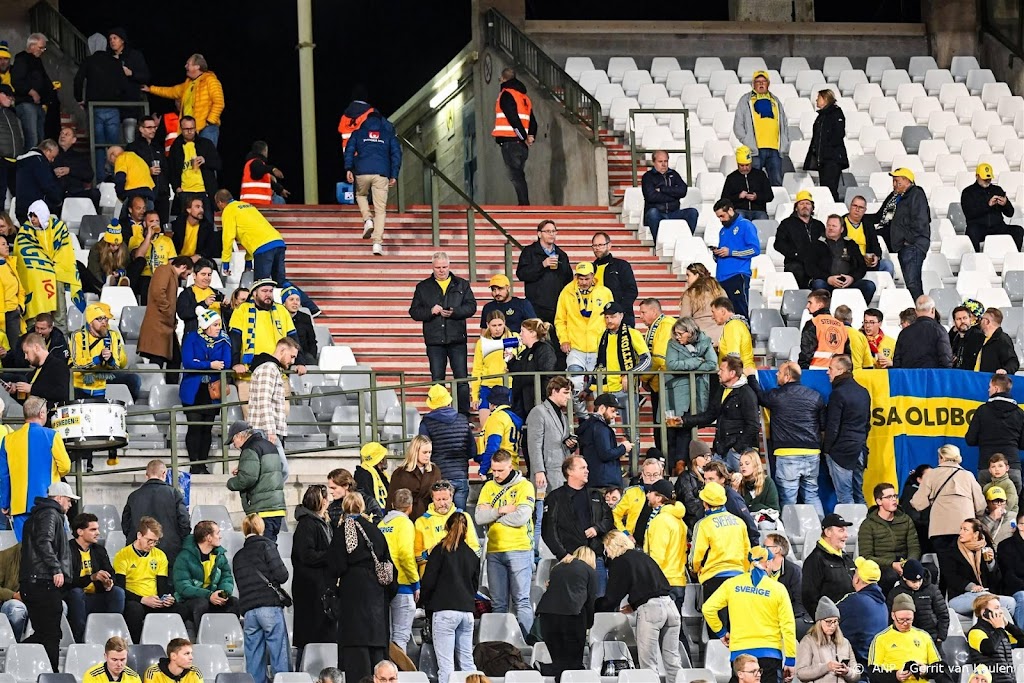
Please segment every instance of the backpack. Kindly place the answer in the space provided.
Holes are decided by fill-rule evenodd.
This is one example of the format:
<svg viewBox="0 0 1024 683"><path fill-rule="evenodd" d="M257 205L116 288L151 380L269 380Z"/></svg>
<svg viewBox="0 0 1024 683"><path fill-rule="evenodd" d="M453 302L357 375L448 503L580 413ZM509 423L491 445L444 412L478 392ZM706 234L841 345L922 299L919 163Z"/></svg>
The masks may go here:
<svg viewBox="0 0 1024 683"><path fill-rule="evenodd" d="M481 671L489 677L504 677L509 670L527 670L531 668L526 665L518 648L508 643L501 641L488 641L477 644L473 652L473 660L480 664Z"/></svg>

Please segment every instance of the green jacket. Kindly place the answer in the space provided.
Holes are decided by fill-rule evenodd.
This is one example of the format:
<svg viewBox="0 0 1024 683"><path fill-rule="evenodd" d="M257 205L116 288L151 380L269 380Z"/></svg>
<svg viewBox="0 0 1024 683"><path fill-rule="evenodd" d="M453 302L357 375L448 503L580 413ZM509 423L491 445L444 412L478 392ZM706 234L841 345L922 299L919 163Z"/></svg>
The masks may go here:
<svg viewBox="0 0 1024 683"><path fill-rule="evenodd" d="M215 556L214 566L210 576L210 584L208 588L203 587L205 574L201 559L200 551L194 539L194 535L190 534L184 539L182 549L176 558L173 570L173 582L175 593L175 599L179 602L195 598L209 599L210 595L217 590L221 590L230 597L234 589L234 581L226 551L223 547L212 548L211 555Z"/></svg>
<svg viewBox="0 0 1024 683"><path fill-rule="evenodd" d="M21 553L22 545L18 543L0 552L0 602L4 602L13 598L15 592L19 591Z"/></svg>
<svg viewBox="0 0 1024 683"><path fill-rule="evenodd" d="M718 356L710 337L700 331L688 346L681 345L674 338L670 340L666 350L666 370L670 372L684 372L693 371L712 372L718 368ZM696 375L696 406L691 406L690 374L674 375L667 383L668 405L663 408L674 410L678 417L688 413L692 414L705 412L709 399L710 385L709 374Z"/></svg>
<svg viewBox="0 0 1024 683"><path fill-rule="evenodd" d="M770 477L766 475L764 485L760 495L754 496L752 490L744 484L742 488L742 496L751 514L765 509L769 509L781 512L777 488L774 482Z"/></svg>
<svg viewBox="0 0 1024 683"><path fill-rule="evenodd" d="M229 490L240 492L243 511L247 514L268 512L285 511L285 497L283 487L283 464L276 446L265 438L261 432L254 432L241 448L237 474L228 480L226 485Z"/></svg>
<svg viewBox="0 0 1024 683"><path fill-rule="evenodd" d="M858 534L860 556L876 561L881 568L890 567L893 563L901 560L914 559L920 560L921 556L920 544L914 524L907 514L897 508L892 522L883 521L879 516L877 506L872 506L860 527Z"/></svg>

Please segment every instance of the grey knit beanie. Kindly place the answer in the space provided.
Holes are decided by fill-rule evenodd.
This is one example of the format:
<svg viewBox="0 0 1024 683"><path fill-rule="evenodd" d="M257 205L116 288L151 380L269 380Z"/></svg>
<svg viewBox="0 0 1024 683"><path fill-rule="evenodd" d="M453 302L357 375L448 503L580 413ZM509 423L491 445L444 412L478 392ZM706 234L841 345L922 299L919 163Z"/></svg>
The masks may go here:
<svg viewBox="0 0 1024 683"><path fill-rule="evenodd" d="M839 610L834 602L828 596L823 596L819 601L815 613L815 622L830 618L839 618L840 614Z"/></svg>

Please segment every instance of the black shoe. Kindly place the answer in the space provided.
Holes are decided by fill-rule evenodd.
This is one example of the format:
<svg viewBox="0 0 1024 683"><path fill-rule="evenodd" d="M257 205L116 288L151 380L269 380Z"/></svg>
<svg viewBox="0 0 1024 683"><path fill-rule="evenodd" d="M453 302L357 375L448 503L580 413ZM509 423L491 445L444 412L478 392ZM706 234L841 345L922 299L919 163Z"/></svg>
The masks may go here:
<svg viewBox="0 0 1024 683"><path fill-rule="evenodd" d="M90 461L86 463L86 472L93 472L94 470L94 466L92 461Z"/></svg>

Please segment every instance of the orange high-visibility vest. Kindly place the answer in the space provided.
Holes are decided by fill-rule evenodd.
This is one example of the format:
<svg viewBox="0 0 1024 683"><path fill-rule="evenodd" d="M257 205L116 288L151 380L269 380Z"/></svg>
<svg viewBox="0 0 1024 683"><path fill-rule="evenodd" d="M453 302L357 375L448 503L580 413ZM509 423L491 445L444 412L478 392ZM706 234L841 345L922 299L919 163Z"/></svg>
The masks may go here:
<svg viewBox="0 0 1024 683"><path fill-rule="evenodd" d="M844 353L848 338L847 327L840 321L829 314L815 315L811 320L816 330L817 346L810 362L810 368L827 369L833 357Z"/></svg>
<svg viewBox="0 0 1024 683"><path fill-rule="evenodd" d="M492 132L492 136L500 138L518 138L514 128L509 123L501 107L501 95L507 91L515 101L521 124L525 130L529 132L532 112L532 102L527 95L511 88L502 88L496 101L495 108L496 117L494 130Z"/></svg>
<svg viewBox="0 0 1024 683"><path fill-rule="evenodd" d="M351 136L362 124L366 119L370 113L374 111L372 107L355 119L345 115L341 116L338 127L338 131L342 139L342 151L344 151Z"/></svg>
<svg viewBox="0 0 1024 683"><path fill-rule="evenodd" d="M263 180L257 180L252 177L251 170L251 165L256 159L254 158L247 161L243 167L243 171L239 201L255 205L268 205L272 204L272 197L273 193L270 180L270 174L268 173L263 176Z"/></svg>
<svg viewBox="0 0 1024 683"><path fill-rule="evenodd" d="M170 149L174 141L179 136L179 116L175 113L168 113L163 115L163 120L166 132L164 146L165 156L169 156Z"/></svg>

